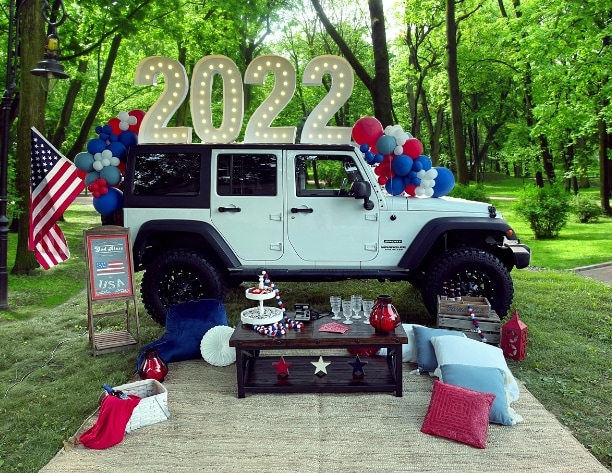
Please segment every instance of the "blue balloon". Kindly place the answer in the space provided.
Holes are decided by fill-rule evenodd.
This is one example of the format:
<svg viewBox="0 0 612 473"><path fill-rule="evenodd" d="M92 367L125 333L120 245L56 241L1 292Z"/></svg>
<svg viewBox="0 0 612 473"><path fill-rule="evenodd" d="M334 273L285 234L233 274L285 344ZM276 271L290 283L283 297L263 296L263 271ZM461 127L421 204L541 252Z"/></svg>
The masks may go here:
<svg viewBox="0 0 612 473"><path fill-rule="evenodd" d="M360 151L364 153L368 152L370 150L370 146L366 143L364 143L360 145Z"/></svg>
<svg viewBox="0 0 612 473"><path fill-rule="evenodd" d="M404 154L400 154L393 159L392 164L392 168L398 176L406 176L412 170L413 164L413 160L408 156Z"/></svg>
<svg viewBox="0 0 612 473"><path fill-rule="evenodd" d="M85 182L86 186L88 186L92 184L96 179L100 178L100 173L96 171L90 171L85 177Z"/></svg>
<svg viewBox="0 0 612 473"><path fill-rule="evenodd" d="M382 163L384 159L384 155L380 153L377 153L375 157L375 163Z"/></svg>
<svg viewBox="0 0 612 473"><path fill-rule="evenodd" d="M115 188L112 187L108 189L108 193L100 196L101 197L93 197L93 206L101 215L106 216L110 215L114 212L122 207L123 203L123 196L122 192Z"/></svg>
<svg viewBox="0 0 612 473"><path fill-rule="evenodd" d="M127 147L137 144L138 140L137 134L130 130L124 130L119 136L119 141L125 145Z"/></svg>
<svg viewBox="0 0 612 473"><path fill-rule="evenodd" d="M100 172L100 177L105 180L109 186L115 186L121 182L121 172L117 167L113 166L105 166Z"/></svg>
<svg viewBox="0 0 612 473"><path fill-rule="evenodd" d="M412 170L413 171L416 173L417 173L423 169L423 165L422 161L414 160Z"/></svg>
<svg viewBox="0 0 612 473"><path fill-rule="evenodd" d="M433 197L440 197L445 195L452 190L454 186L455 180L453 173L447 168L443 167L434 167L438 172L437 176L434 180L435 184L433 188Z"/></svg>
<svg viewBox="0 0 612 473"><path fill-rule="evenodd" d="M431 169L432 165L431 159L427 156L423 155L421 155L415 159L415 162L420 162L422 167L421 169L427 171Z"/></svg>
<svg viewBox="0 0 612 473"><path fill-rule="evenodd" d="M376 155L371 151L366 151L364 155L364 157L366 161L368 164L372 164L375 163L376 157Z"/></svg>
<svg viewBox="0 0 612 473"><path fill-rule="evenodd" d="M97 138L95 138L88 141L87 146L87 151L93 155L97 154L95 153L100 153L106 149L106 144L104 140Z"/></svg>
<svg viewBox="0 0 612 473"><path fill-rule="evenodd" d="M113 130L112 128L109 124L105 124L102 128L103 133L107 134L108 135L112 134Z"/></svg>
<svg viewBox="0 0 612 473"><path fill-rule="evenodd" d="M112 152L112 155L120 159L121 160L126 160L127 150L126 146L122 143L118 141L114 141L109 144L107 148Z"/></svg>
<svg viewBox="0 0 612 473"><path fill-rule="evenodd" d="M392 195L399 195L404 191L405 187L405 183L403 177L395 177L387 180L385 187L388 193Z"/></svg>
<svg viewBox="0 0 612 473"><path fill-rule="evenodd" d="M82 152L77 154L74 160L74 164L79 170L87 172L93 171L94 158L92 154L87 152Z"/></svg>
<svg viewBox="0 0 612 473"><path fill-rule="evenodd" d="M396 146L396 141L394 137L387 135L383 135L376 141L376 148L378 152L384 155L390 155L394 150Z"/></svg>

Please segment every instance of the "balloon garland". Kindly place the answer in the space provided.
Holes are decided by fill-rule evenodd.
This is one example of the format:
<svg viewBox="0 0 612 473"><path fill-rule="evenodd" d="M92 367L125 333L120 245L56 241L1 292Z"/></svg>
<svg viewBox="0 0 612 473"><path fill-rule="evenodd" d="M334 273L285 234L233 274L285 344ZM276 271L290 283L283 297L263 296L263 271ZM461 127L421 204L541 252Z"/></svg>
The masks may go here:
<svg viewBox="0 0 612 473"><path fill-rule="evenodd" d="M400 125L389 126L383 129L382 124L374 117L362 117L353 125L352 134L354 140L358 144L366 162L374 167L374 172L378 177L378 182L390 195L399 195L404 193L408 196L423 197L439 197L447 194L454 186L454 177L451 171L442 167L433 167L430 157L423 155L423 144L409 133L404 131Z"/></svg>
<svg viewBox="0 0 612 473"><path fill-rule="evenodd" d="M487 341L486 337L485 336L481 330L479 326L479 323L475 316L474 311L471 305L468 304L468 305L467 309L471 319L472 323L474 326L482 342L486 343Z"/></svg>
<svg viewBox="0 0 612 473"><path fill-rule="evenodd" d="M94 208L103 216L111 215L123 207L123 194L119 187L123 179L128 148L138 143L138 132L145 112L141 110L133 110L129 112L123 111L104 125L95 127L97 137L89 140L86 146L86 150L76 155L74 162L88 189L92 193Z"/></svg>

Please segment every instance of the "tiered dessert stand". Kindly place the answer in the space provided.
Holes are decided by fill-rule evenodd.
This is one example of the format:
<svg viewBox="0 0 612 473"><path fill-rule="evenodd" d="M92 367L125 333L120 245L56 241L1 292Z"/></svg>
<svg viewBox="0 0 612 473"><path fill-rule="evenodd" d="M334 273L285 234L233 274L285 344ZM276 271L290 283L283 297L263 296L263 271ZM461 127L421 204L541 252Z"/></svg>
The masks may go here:
<svg viewBox="0 0 612 473"><path fill-rule="evenodd" d="M269 286L264 286L264 275L259 275L259 283L257 287L253 287L246 289L245 294L246 298L250 300L258 301L258 306L243 310L241 313L241 321L246 324L257 325L267 325L276 323L283 319L283 310L276 307L265 307L263 301L276 298L276 292L274 288Z"/></svg>

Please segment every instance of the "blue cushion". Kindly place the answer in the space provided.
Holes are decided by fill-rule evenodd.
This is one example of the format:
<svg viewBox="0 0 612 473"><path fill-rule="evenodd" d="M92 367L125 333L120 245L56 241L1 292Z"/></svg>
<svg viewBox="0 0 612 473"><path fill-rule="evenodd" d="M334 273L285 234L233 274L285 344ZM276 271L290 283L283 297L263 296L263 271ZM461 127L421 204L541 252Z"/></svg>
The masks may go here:
<svg viewBox="0 0 612 473"><path fill-rule="evenodd" d="M436 355L433 346L430 341L431 338L436 336L449 335L464 337L463 332L443 329L431 328L423 326L414 326L413 328L416 348L418 368L420 372L433 372L438 366Z"/></svg>
<svg viewBox="0 0 612 473"><path fill-rule="evenodd" d="M170 307L166 315L165 333L160 339L149 344L141 349L138 356L137 365L137 370L142 363L145 351L150 348L156 348L161 358L167 363L199 358L201 357L201 341L204 335L210 328L220 325L228 326L228 320L224 305L216 299L203 299L177 304Z"/></svg>
<svg viewBox="0 0 612 473"><path fill-rule="evenodd" d="M494 394L496 396L491 409L489 417L489 421L495 423L505 425L513 425L518 422L522 421L522 417L515 412L510 406L509 399L505 388L504 379L504 370L494 367L489 367L455 364L445 364L440 367L441 373L441 378L443 382L475 391Z"/></svg>

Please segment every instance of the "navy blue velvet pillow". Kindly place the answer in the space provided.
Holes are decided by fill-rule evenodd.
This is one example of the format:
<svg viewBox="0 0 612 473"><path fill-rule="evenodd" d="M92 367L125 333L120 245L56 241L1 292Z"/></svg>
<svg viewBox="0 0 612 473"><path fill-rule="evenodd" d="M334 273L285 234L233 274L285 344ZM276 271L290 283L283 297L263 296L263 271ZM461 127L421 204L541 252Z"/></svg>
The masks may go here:
<svg viewBox="0 0 612 473"><path fill-rule="evenodd" d="M149 344L141 349L138 356L137 365L137 370L142 363L145 350L152 348L156 348L161 358L167 363L199 358L201 357L200 343L205 333L211 328L218 325L229 325L224 305L216 299L203 299L179 304L170 307L167 313L164 335L160 339Z"/></svg>

